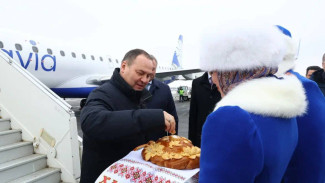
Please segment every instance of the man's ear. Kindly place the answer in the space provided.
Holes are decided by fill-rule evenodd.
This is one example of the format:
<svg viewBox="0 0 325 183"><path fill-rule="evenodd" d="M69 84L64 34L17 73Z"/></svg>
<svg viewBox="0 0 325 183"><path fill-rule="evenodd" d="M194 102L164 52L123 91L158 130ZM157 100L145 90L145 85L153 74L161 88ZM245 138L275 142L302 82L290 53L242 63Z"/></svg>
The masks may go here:
<svg viewBox="0 0 325 183"><path fill-rule="evenodd" d="M127 62L126 61L122 61L120 69L120 73L124 73L127 66Z"/></svg>

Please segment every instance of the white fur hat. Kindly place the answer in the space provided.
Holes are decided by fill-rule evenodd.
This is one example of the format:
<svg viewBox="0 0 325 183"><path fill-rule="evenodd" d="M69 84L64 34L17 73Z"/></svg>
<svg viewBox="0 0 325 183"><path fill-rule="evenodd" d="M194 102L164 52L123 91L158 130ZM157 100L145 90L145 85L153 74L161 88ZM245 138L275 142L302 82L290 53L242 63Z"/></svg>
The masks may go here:
<svg viewBox="0 0 325 183"><path fill-rule="evenodd" d="M278 25L279 29L281 30L283 34L283 39L284 37L287 46L287 50L282 62L279 64L277 73L275 75L279 76L277 77L282 77L288 70L293 69L294 69L296 64L295 63L298 50L299 49L292 39L290 31L283 27Z"/></svg>
<svg viewBox="0 0 325 183"><path fill-rule="evenodd" d="M246 70L250 70L255 68L264 67L276 68L283 59L286 53L287 46L283 38L283 35L277 27L273 25L249 24L245 24L245 25L237 23L237 24L226 25L214 28L207 29L201 38L200 57L200 66L203 71L212 71L216 70L221 71Z"/></svg>

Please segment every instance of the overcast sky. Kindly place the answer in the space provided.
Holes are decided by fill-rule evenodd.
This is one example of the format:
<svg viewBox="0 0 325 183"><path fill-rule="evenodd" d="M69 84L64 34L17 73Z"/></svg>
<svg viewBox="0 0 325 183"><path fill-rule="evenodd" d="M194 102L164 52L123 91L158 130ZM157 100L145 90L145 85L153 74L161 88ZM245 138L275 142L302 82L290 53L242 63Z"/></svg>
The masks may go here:
<svg viewBox="0 0 325 183"><path fill-rule="evenodd" d="M316 65L321 66L321 59L325 49L325 17L323 13L325 5L325 0L274 0L270 1L256 0L217 0L209 1L199 0L90 0L5 0L1 0L0 13L0 29L8 29L23 32L37 36L50 38L68 45L76 45L80 48L109 55L120 60L128 50L135 48L141 48L156 56L161 63L165 62L171 63L179 34L183 35L184 39L183 50L183 68L198 68L199 57L198 48L199 35L202 29L208 25L215 25L235 19L263 21L284 26L290 30L297 43L301 40L300 49L296 70L304 75L306 67L310 65Z"/></svg>

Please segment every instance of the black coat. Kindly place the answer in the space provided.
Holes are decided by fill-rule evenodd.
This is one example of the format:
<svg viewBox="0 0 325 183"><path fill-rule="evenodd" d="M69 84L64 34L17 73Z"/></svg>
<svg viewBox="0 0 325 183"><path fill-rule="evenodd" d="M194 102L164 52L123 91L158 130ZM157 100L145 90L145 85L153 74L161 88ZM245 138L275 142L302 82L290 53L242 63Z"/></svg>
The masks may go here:
<svg viewBox="0 0 325 183"><path fill-rule="evenodd" d="M156 79L153 79L149 91L151 93L152 97L148 100L147 104L147 108L152 109L161 109L165 111L174 116L176 123L176 134L178 131L178 116L176 110L175 104L169 86ZM159 134L154 138L157 139L161 137L166 136L166 132L164 131L163 133Z"/></svg>
<svg viewBox="0 0 325 183"><path fill-rule="evenodd" d="M205 121L207 116L212 112L217 102L220 101L221 97L220 93L217 89L216 85L215 84L211 85L209 82L208 78L208 74L206 71L202 76L193 80L192 85L192 89L190 105L189 122L189 132L188 136L194 145L200 147L201 141L201 137L202 127Z"/></svg>
<svg viewBox="0 0 325 183"><path fill-rule="evenodd" d="M323 94L325 97L325 71L322 69L315 71L312 75L310 79L313 80L317 83Z"/></svg>
<svg viewBox="0 0 325 183"><path fill-rule="evenodd" d="M119 69L115 69L112 78L100 87L91 92L84 107L81 112L81 127L83 131L83 151L81 175L81 182L86 183L94 182L102 172L103 170L116 161L124 157L136 147L149 141L151 136L164 131L165 126L163 112L161 109L144 109L146 100L151 97L150 93L146 90L140 91L133 90L123 79L119 73Z"/></svg>

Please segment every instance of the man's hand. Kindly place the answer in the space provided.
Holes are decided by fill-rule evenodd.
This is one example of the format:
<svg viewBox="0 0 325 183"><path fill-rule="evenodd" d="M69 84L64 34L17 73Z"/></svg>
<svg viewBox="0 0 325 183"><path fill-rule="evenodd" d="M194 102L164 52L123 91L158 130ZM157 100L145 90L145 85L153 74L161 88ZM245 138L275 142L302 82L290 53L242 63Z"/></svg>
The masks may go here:
<svg viewBox="0 0 325 183"><path fill-rule="evenodd" d="M171 134L175 134L176 133L175 129L176 123L174 117L168 113L164 111L163 110L164 115L165 125L165 131L171 133Z"/></svg>

